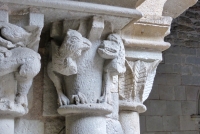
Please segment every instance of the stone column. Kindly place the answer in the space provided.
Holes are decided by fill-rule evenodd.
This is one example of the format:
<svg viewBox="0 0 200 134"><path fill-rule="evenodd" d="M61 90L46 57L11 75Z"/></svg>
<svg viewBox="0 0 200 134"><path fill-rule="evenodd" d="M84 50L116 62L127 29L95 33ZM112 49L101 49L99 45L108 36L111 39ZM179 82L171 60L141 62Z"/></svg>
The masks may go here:
<svg viewBox="0 0 200 134"><path fill-rule="evenodd" d="M37 13L33 13L29 12L28 16L23 20L22 18L21 22L28 22L25 29L13 24L9 23L8 7L5 5L0 5L0 29L1 33L0 40L0 134L14 134L14 121L15 117L19 117L24 115L28 113L28 108L27 95L30 88L32 84L33 77L40 71L40 56L37 51L39 45L40 33L42 29L43 25L43 15Z"/></svg>
<svg viewBox="0 0 200 134"><path fill-rule="evenodd" d="M148 97L151 91L158 64L162 61L162 52L170 47L170 43L164 41L164 37L170 33L170 29L172 18L175 18L189 7L196 3L196 0L191 1L187 0L183 1L179 0L175 2L171 0L162 0L158 1L154 0L146 0L140 5L136 9L143 13L143 17L134 23L130 23L122 29L122 36L124 43L126 51L126 74L119 76L119 120L121 124L125 134L140 134L139 115L147 110L146 106L142 104ZM182 8L175 8L180 7Z"/></svg>
<svg viewBox="0 0 200 134"><path fill-rule="evenodd" d="M69 1L58 0L54 1L44 0L40 1L36 0L30 0L25 2L22 0L0 0L2 2L6 2L13 6L13 10L17 10L29 6L40 7L40 11L45 13L46 26L44 30L44 34L49 35L48 31L51 31L49 39L52 41L46 43L49 48L49 56L47 69L49 77L52 81L57 92L59 105L58 112L61 115L66 117L66 134L99 134L107 134L139 134L139 113L145 112L146 108L143 104L150 94L157 66L162 59L162 52L171 46L168 42L164 42L164 38L169 32L172 19L176 17L186 9L194 4L198 0L128 0L113 2L113 0L96 0L92 0ZM14 81L17 94L12 93L9 97L13 97L11 100L22 107L27 106L27 90L21 89L24 87L30 87L33 78L32 74L36 75L40 66L33 66L39 64L38 59L36 63L32 63L27 67L14 69L8 67L12 73L6 74L5 78L1 78L1 80L8 79L7 75L14 79L14 74L18 81ZM11 48L2 49L3 53L0 58L6 59L17 50L17 54L22 54L30 57L23 60L33 61L31 56L39 58L35 53L31 55L32 50L37 51L38 47L38 39L29 41L30 45L16 38L12 38L7 34L2 34L8 41L3 45ZM31 26L25 29L25 34L21 35L26 42L30 35L39 35L37 29ZM112 90L111 86L114 81L114 77L118 75L119 81L119 89ZM31 79L26 82L26 86L23 85L25 81L21 76L31 75ZM2 97L2 102L7 105L8 109L13 106L9 104L11 103ZM44 105L48 105L49 102L56 104L51 97L48 101L44 99ZM0 75L2 72L7 73L5 67L1 68L4 64L0 63ZM29 22L37 25L38 20L37 17ZM16 45L21 47L27 51L18 51L22 48L13 48ZM9 24L2 23L1 31L6 25L13 27ZM43 106L48 108L44 111L50 111L47 106ZM16 76L16 70L20 70ZM118 119L118 108L119 110L119 122ZM27 70L32 72L27 74ZM14 27L21 30L19 33L24 30ZM27 45L28 51L24 45ZM5 87L11 85L5 84ZM2 73L1 77L5 77ZM110 97L113 97L113 102ZM112 110L113 106L116 109ZM117 129L114 128L117 124ZM121 129L122 126L124 133Z"/></svg>
<svg viewBox="0 0 200 134"><path fill-rule="evenodd" d="M51 30L51 36L53 39L51 42L52 54L48 66L48 74L56 88L58 96L58 102L60 106L58 109L58 113L66 118L66 134L107 134L107 128L106 115L110 114L113 109L111 103L111 93L110 89L112 85L114 76L125 72L125 52L123 43L121 37L116 33L111 34L114 30L114 28L110 22L106 22L102 17L94 16L86 20L66 20L58 22L53 22ZM58 37L57 36L59 32L59 27L63 28L62 35ZM62 41L61 46L55 38L60 38ZM71 21L74 25L68 25Z"/></svg>

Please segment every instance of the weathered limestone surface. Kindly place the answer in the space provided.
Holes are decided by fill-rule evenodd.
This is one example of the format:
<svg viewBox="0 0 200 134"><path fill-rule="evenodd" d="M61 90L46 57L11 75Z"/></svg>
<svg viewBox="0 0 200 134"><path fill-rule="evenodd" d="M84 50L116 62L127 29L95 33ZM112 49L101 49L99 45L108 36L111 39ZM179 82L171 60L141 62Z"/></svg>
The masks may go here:
<svg viewBox="0 0 200 134"><path fill-rule="evenodd" d="M1 14L0 29L1 33L0 40L0 94L1 92L0 99L0 115L1 121L0 125L1 129L0 128L0 133L14 134L14 118L21 116L28 113L28 93L32 85L33 78L39 73L41 65L40 61L41 57L37 52L38 50L41 31L43 26L43 15L36 13L27 12L28 14L24 21L28 21L28 23L22 27L16 25L9 22L8 8L4 5L1 5L0 14Z"/></svg>
<svg viewBox="0 0 200 134"><path fill-rule="evenodd" d="M24 2L21 0L0 0L8 5L11 16L9 20L6 6L1 6L2 11L0 15L1 27L1 34L3 41L6 39L14 44L4 43L1 44L8 49L2 48L0 57L10 60L9 57L16 58L21 54L23 63L27 58L23 60L23 55L27 50L23 48L27 43L31 51L25 54L27 57L31 56L30 60L31 64L23 71L16 69L10 68L11 72L19 72L19 74L25 74L34 68L34 72L30 74L28 86L16 86L20 82L25 83L24 79L16 77L16 73L7 73L3 63L0 67L0 72L8 74L2 77L1 85L6 89L15 87L16 93L18 88L17 98L13 89L6 92L2 91L1 96L10 98L13 102L21 104L24 108L28 105L26 96L32 82L32 79L39 71L40 66L32 59L36 55L31 53L38 50L38 45L33 45L39 43L38 32L33 25L40 27L38 30L44 25L40 22L46 21L42 33L39 51L42 56L42 69L34 83L29 95L31 102L29 114L21 118L15 120L15 133L40 134L52 134L56 133L77 134L140 134L140 123L139 114L146 111L146 107L143 103L148 97L152 89L157 66L162 60L162 52L170 47L170 43L164 41L164 39L170 32L172 18L175 18L190 6L194 4L197 0L178 0L174 1L170 0L127 0L123 1L101 0L63 1L31 0ZM164 79L158 79L162 84L157 85L158 92L153 91L155 98L169 101L147 101L146 105L150 112L156 109L157 114L151 113L146 118L146 112L141 118L144 130L142 129L141 133L155 134L159 131L165 133L178 133L179 129L178 115L182 115L179 121L184 122L180 126L180 130L187 130L191 127L194 131L194 125L186 126L187 122L191 122L187 115L193 112L192 110L195 106L194 100L189 102L181 102L177 100L172 103L170 102L176 98L180 100L193 98L193 93L181 86L174 87L174 85L184 82L188 82L186 76L182 78L176 74L172 75L165 75L168 79L173 78L174 80L165 81ZM8 26L24 32L22 41L17 37L8 36L7 32L10 30ZM165 61L182 63L182 58L171 55ZM8 123L14 128L14 120L1 118L0 124ZM15 51L14 45L23 47L18 48L25 50L15 55L11 55ZM192 64L197 62L192 57L188 57L185 61ZM14 81L14 84L7 84L6 81ZM159 91L163 83L165 86L162 91ZM169 95L164 92L169 92L175 95ZM181 93L179 96L180 89L184 89ZM45 14L43 16L37 14L39 13ZM161 117L164 109L164 117ZM38 40L32 39L31 35ZM6 103L9 107L10 107L10 103ZM32 26L25 27L27 24ZM4 103L8 101L3 99ZM29 11L33 12L28 15ZM61 115L66 118L59 117ZM29 20L24 18L29 17ZM181 96L190 93L186 96ZM198 78L196 75L194 79Z"/></svg>

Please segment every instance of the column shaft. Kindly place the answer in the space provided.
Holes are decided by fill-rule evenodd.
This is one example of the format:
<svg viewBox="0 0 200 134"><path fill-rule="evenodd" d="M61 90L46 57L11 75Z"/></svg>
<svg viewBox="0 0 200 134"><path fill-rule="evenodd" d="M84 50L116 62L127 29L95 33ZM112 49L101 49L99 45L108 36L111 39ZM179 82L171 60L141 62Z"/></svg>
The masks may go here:
<svg viewBox="0 0 200 134"><path fill-rule="evenodd" d="M76 115L78 114L74 115L66 116L66 134L106 134L106 122L105 117L101 116L82 115Z"/></svg>
<svg viewBox="0 0 200 134"><path fill-rule="evenodd" d="M140 127L139 114L138 112L128 111L120 111L119 116L119 120L122 126L124 133L125 134L140 134Z"/></svg>

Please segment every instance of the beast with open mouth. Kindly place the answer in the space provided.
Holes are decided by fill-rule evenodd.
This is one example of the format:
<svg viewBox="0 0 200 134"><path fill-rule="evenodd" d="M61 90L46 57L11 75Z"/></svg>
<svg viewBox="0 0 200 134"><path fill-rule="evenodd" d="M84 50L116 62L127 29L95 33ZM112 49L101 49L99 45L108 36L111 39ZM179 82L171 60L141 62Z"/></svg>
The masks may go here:
<svg viewBox="0 0 200 134"><path fill-rule="evenodd" d="M125 64L125 51L124 46L122 40L120 36L116 34L110 34L107 39L108 40L104 40L98 50L99 55L103 58L106 59L104 63L104 80L103 91L102 95L98 101L99 103L106 102L111 103L110 87L108 86L112 85L112 77L116 75L122 74L126 71Z"/></svg>
<svg viewBox="0 0 200 134"><path fill-rule="evenodd" d="M98 52L102 58L107 59L113 59L117 57L118 56L119 48L114 41L106 40L104 41L103 41L100 48L98 48Z"/></svg>

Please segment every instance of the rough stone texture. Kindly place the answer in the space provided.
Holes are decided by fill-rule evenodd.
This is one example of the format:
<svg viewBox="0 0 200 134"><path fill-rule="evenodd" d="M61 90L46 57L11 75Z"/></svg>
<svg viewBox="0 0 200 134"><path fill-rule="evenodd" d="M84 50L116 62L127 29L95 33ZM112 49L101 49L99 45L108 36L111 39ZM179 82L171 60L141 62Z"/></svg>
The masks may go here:
<svg viewBox="0 0 200 134"><path fill-rule="evenodd" d="M36 120L32 120L20 119L16 119L15 122L16 126L15 124L15 134L44 134L44 123L40 121Z"/></svg>
<svg viewBox="0 0 200 134"><path fill-rule="evenodd" d="M197 4L190 8L173 21L171 28L171 34L164 39L169 42L173 45L167 50L163 52L163 61L158 67L157 72L152 91L149 98L145 103L147 107L147 111L141 115L142 120L141 125L141 130L142 134L199 134L198 129L194 121L192 121L190 116L193 114L196 114L197 108L198 93L200 89L200 70L199 66L200 62L199 40L200 34L199 27L200 5L200 1Z"/></svg>
<svg viewBox="0 0 200 134"><path fill-rule="evenodd" d="M140 122L143 124L141 134L171 134L172 132L177 133L184 128L188 131L194 132L195 129L190 126L184 127L189 120L189 116L187 114L191 113L195 103L195 100L193 100L194 92L190 92L182 83L188 83L188 86L199 86L198 82L199 76L194 76L187 81L187 76L191 76L191 73L198 72L198 67L193 70L192 64L199 64L199 58L195 57L198 51L194 48L190 49L184 48L185 49L176 48L176 50L165 56L165 60L168 65L159 70L158 77L154 86L156 89L150 97L152 100L145 103L149 107L150 115L148 112L143 115ZM162 59L162 55L161 51L166 49L171 45L168 43L163 41L164 36L169 33L170 24L172 19L169 17L162 17L162 11L166 1L170 3L170 0L146 0L144 4L140 4L145 0L135 0L131 5L124 3L131 0L123 1L113 4L113 1L105 1L95 0L94 3L102 3L110 5L118 5L126 7L129 6L140 6L145 15L159 15L157 16L149 16L140 20L130 31L135 32L134 35L139 40L124 40L130 45L135 42L137 48L140 44L144 45L143 50L134 50L131 48L126 51L128 58L136 59L140 59L146 66L146 62L154 63L153 61ZM64 118L55 116L57 116L56 106L57 108L56 99L57 99L55 90L53 91L53 85L47 77L43 68L47 66L47 65L42 58L43 67L41 71L35 78L32 92L29 96L32 101L29 114L28 114L20 119L15 119L16 127L16 133L39 134L53 134L64 133ZM120 29L129 22L131 17L138 18L142 15L135 10L127 10L117 7L110 10L109 6L93 6L93 4L84 3L80 4L75 3L73 6L74 1L64 2L50 1L49 5L47 0L38 1L34 0L30 0L23 4L41 6L43 7L38 10L46 14L45 19L46 22L52 22L66 18L81 18L89 15L100 14L105 18L105 26L108 26L104 32L106 33L103 38L110 34L110 30L113 26L117 27L115 31ZM105 126L106 122L102 117L99 117L99 124L93 125L95 118L92 119L86 118L82 121L82 126L77 125L76 119L82 118L81 116L72 119L71 116L66 119L67 129L74 123L76 126L73 133L89 133L87 132L81 132L87 122L86 127L90 130L92 125L96 129L101 123ZM134 128L135 129L134 133L139 134L139 117L137 112L143 111L140 109L134 112L130 112L130 116L127 116L127 113L123 114L121 119L124 124L128 123L130 125L125 126L126 130L125 134L133 133ZM145 82L149 86L146 91L145 88L138 88L140 93L135 93L141 95L133 101L144 102L150 94L156 67L154 65L151 71L151 78L150 78L142 83L146 86ZM120 134L124 133L119 129L120 123L115 119L119 118L113 112L112 120L106 119L108 133L112 133L115 132ZM188 20L187 18L181 18L180 21L186 21L184 26L174 28L174 30L181 30L181 32L175 36L185 39L183 30L192 31L195 29L187 26L192 26L192 20ZM23 26L25 24L36 25L34 24L41 25L40 21L35 21L39 19L42 21L41 17L34 13L30 15L36 18L31 20L31 22L21 22L20 19L22 19L21 15L12 19L12 23L16 21L19 26ZM100 20L92 26L98 26L91 30L88 38L93 41L100 35L94 31L100 32L103 29L97 25L102 21ZM184 42L187 46L198 45L198 36L188 35L188 39L193 40ZM40 47L40 53L44 58L44 45L42 40ZM22 9L25 7L21 5L19 6L15 6L10 14L15 14L14 9ZM138 66L139 70L147 69L142 76L150 71L147 67ZM6 2L11 1L11 2L20 4L21 0L0 0ZM50 40L45 34L49 35L48 31L47 33L43 33L43 39ZM184 97L180 96L176 97L180 88ZM16 14L27 14L26 9ZM89 100L96 95L86 95ZM106 127L97 133L105 133ZM73 26L65 22L64 27ZM47 8L48 6L55 8L59 8L59 10ZM190 3L186 3L185 6L194 3L194 0ZM83 13L77 12L73 9L83 12L83 11L88 13ZM57 33L57 38L59 41L60 33ZM193 24L198 27L198 21ZM112 90L116 95L118 90ZM180 120L184 122L179 127ZM188 65L183 67L179 64L184 64ZM112 40L106 39L107 43ZM178 55L183 53L187 54L179 56ZM78 126L80 131L76 132ZM72 106L72 110L77 107ZM184 116L180 119L179 115ZM113 25L107 22L109 20ZM96 87L91 89L96 90L97 84ZM178 74L182 73L183 77ZM121 2L126 5L127 6L122 5ZM81 26L85 27L85 23ZM79 32L83 30L79 28ZM84 85L88 81L84 81ZM87 92L89 87L91 86L87 86ZM80 97L79 93L76 97ZM114 105L118 105L117 101ZM85 33L80 33L84 36ZM37 50L38 48L34 48L32 49ZM142 79L139 79L139 84ZM65 11L67 10L72 10L74 11ZM96 42L93 44L100 44ZM145 52L147 48L149 51ZM152 51L151 49L155 50L156 52ZM102 50L98 53L101 54ZM121 16L121 18L115 16ZM58 72L63 70L57 70ZM91 131L90 133L96 133ZM61 43L62 41L57 42Z"/></svg>

